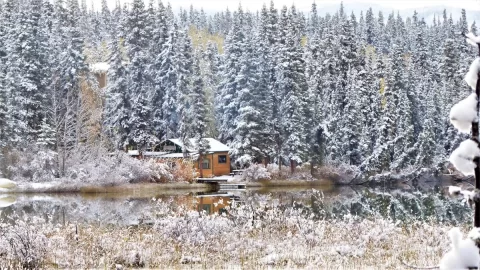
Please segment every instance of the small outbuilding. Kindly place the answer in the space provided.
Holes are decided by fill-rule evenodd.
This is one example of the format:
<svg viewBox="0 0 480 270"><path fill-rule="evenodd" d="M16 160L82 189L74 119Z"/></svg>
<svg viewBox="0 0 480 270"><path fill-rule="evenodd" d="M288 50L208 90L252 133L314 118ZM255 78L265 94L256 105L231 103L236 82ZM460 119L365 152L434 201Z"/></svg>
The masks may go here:
<svg viewBox="0 0 480 270"><path fill-rule="evenodd" d="M226 145L215 139L211 138L203 138L208 141L210 147L200 162L198 159L198 150L195 139L187 139L187 146L179 139L169 139L162 142L153 149L156 152L146 153L147 154L158 159L177 158L189 158L194 161L195 167L197 170L202 166L203 175L210 176L215 176L230 175L230 158L229 153L231 149Z"/></svg>

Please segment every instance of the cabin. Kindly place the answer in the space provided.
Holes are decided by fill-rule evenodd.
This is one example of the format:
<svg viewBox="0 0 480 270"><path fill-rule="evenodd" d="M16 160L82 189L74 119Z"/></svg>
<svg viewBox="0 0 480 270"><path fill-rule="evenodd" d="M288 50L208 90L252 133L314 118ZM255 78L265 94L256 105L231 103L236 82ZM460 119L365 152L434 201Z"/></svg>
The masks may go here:
<svg viewBox="0 0 480 270"><path fill-rule="evenodd" d="M205 138L208 142L210 147L207 152L203 157L201 161L198 158L198 154L195 139L188 139L186 147L180 139L169 139L162 142L153 148L154 152L145 152L143 156L158 159L165 159L174 158L178 159L183 158L190 158L194 163L195 168L199 171L200 165L204 176L215 176L230 175L230 148L216 139L210 138Z"/></svg>

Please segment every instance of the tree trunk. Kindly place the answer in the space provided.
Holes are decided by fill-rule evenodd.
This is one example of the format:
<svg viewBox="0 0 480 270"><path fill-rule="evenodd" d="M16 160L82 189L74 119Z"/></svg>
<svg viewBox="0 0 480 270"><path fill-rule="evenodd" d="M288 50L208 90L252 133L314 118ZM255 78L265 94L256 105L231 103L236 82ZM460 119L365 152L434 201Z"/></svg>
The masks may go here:
<svg viewBox="0 0 480 270"><path fill-rule="evenodd" d="M474 160L476 167L474 171L475 175L475 188L478 189L480 188L480 160L477 156ZM480 203L476 202L475 201L474 220L474 227L480 227ZM472 123L472 139L478 143L480 142L479 137L479 125L478 121ZM477 116L479 113L479 106L480 104L478 100L480 96L480 73L476 75L478 76L478 78L476 86L477 104ZM480 55L480 44L478 44L479 52L479 57Z"/></svg>
<svg viewBox="0 0 480 270"><path fill-rule="evenodd" d="M296 161L291 159L290 162L290 167L291 173L292 175L295 171L296 167Z"/></svg>
<svg viewBox="0 0 480 270"><path fill-rule="evenodd" d="M198 163L199 161L199 166L200 178L203 178L203 169L202 154L199 154L199 159Z"/></svg>

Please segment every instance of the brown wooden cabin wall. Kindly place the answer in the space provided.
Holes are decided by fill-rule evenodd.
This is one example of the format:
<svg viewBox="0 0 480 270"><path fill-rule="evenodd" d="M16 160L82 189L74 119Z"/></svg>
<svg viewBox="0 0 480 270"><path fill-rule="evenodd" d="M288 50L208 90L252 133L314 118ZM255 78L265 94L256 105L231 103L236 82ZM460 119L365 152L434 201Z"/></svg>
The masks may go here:
<svg viewBox="0 0 480 270"><path fill-rule="evenodd" d="M229 175L230 171L230 157L228 152L217 152L215 153L206 155L204 158L208 158L210 161L210 169L203 169L203 177L216 176ZM221 156L222 155L226 155L227 159L227 163L219 163L219 156ZM199 161L195 162L195 168L198 172L199 170Z"/></svg>

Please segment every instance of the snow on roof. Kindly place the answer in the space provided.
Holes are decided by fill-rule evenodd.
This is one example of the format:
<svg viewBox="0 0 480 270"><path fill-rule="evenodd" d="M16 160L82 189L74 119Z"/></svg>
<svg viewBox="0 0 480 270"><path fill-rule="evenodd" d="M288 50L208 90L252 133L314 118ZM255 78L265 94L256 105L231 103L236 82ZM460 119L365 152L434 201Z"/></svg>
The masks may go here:
<svg viewBox="0 0 480 270"><path fill-rule="evenodd" d="M228 146L213 138L203 138L209 142L210 148L207 150L210 152L228 152L231 150ZM194 152L196 148L196 141L193 137L189 139L190 145L191 146L187 148L187 151ZM180 139L170 139L168 140L182 148L185 147Z"/></svg>
<svg viewBox="0 0 480 270"><path fill-rule="evenodd" d="M169 153L171 154L166 154L157 156L155 157L162 158L184 158L184 154L182 153Z"/></svg>
<svg viewBox="0 0 480 270"><path fill-rule="evenodd" d="M90 68L91 72L96 73L105 73L109 70L110 66L108 63L104 62L100 62L92 64L91 63Z"/></svg>

